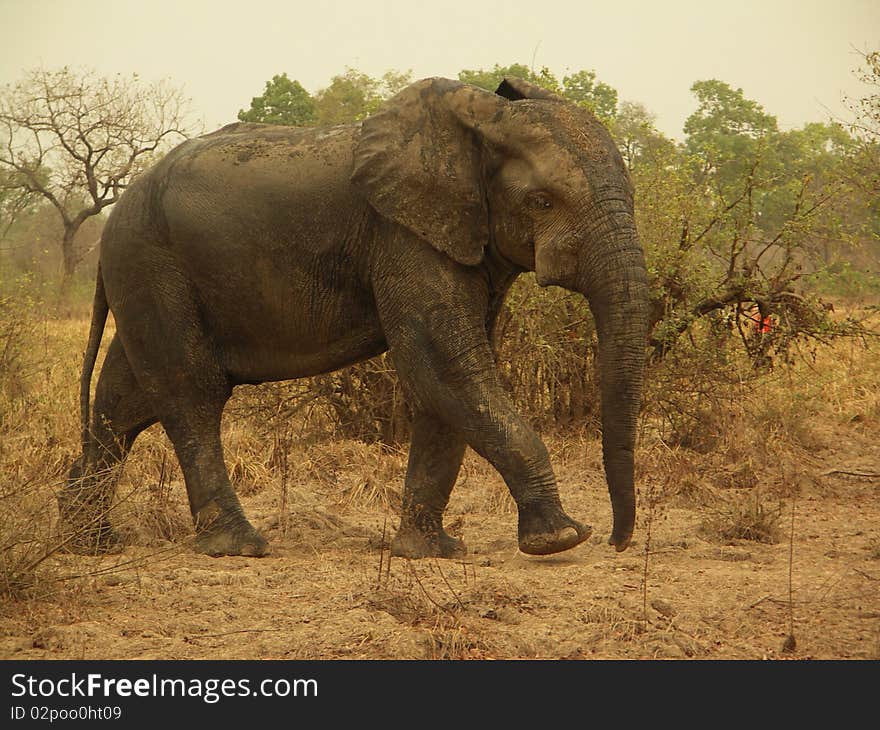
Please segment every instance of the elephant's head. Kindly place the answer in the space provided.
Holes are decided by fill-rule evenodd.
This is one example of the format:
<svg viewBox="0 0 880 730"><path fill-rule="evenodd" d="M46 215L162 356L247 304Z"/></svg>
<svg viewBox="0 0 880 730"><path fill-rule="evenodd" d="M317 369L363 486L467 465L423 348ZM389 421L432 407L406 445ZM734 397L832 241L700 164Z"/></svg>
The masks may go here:
<svg viewBox="0 0 880 730"><path fill-rule="evenodd" d="M390 100L382 111L366 120L355 156L353 179L377 211L403 225L463 265L479 265L487 245L524 270L533 270L540 285L556 285L585 294L596 320L600 351L604 464L615 517L610 542L620 551L628 546L635 525L633 453L642 382L648 306L647 272L634 221L632 188L625 165L609 133L592 113L519 79L506 79L494 94L450 80L433 78L415 83Z"/></svg>

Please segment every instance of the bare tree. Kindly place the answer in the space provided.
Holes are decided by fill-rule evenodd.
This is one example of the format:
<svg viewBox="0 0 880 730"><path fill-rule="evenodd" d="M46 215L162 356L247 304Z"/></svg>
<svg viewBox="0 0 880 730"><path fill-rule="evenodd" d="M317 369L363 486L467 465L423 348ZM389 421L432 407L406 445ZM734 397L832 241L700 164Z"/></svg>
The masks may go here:
<svg viewBox="0 0 880 730"><path fill-rule="evenodd" d="M21 215L30 209L37 198L35 194L22 184L17 173L13 170L0 169L0 240L3 240L11 228Z"/></svg>
<svg viewBox="0 0 880 730"><path fill-rule="evenodd" d="M77 248L73 241L83 222L113 204L131 180L148 166L166 143L188 136L188 103L179 91L164 81L146 84L137 75L103 78L91 71L78 71L65 67L59 70L32 69L18 84L5 87L0 94L0 164L8 174L0 176L0 196L12 201L24 201L41 197L48 201L58 213L63 223L62 250L63 260L62 289L90 249Z"/></svg>
<svg viewBox="0 0 880 730"><path fill-rule="evenodd" d="M862 58L862 65L856 70L855 75L866 87L864 94L861 98L846 97L844 101L854 116L849 125L850 130L860 147L859 154L853 157L853 176L852 181L858 188L871 195L876 195L880 190L880 49L871 51L856 51Z"/></svg>

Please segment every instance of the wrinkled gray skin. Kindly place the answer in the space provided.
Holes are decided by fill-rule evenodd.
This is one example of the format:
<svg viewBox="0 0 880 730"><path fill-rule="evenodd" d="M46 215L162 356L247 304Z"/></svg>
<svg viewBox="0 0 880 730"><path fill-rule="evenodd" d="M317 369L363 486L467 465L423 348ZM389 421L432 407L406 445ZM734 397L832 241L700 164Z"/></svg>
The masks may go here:
<svg viewBox="0 0 880 730"><path fill-rule="evenodd" d="M409 86L363 123L324 129L235 124L179 146L135 182L116 205L103 234L95 308L83 376L83 452L60 499L63 520L72 529L74 550L111 551L118 543L106 515L114 480L100 475L123 459L139 432L159 420L180 460L195 524L197 549L210 555L264 555L268 544L246 519L225 470L220 437L221 414L234 385L323 374L389 350L415 416L400 528L393 541L393 555L455 557L466 552L463 543L445 533L441 520L467 444L499 470L518 506L520 550L543 555L568 549L587 539L591 529L565 515L544 443L513 406L497 375L489 337L505 293L519 272L534 270L540 285L558 285L586 295L597 322L601 361L603 452L614 517L610 542L622 551L630 542L634 524L633 446L642 379L648 298L644 262L634 223L631 183L613 140L593 115L519 79L507 79L495 94L445 79L427 79ZM88 420L89 384L109 305L118 326L98 381L91 424Z"/></svg>

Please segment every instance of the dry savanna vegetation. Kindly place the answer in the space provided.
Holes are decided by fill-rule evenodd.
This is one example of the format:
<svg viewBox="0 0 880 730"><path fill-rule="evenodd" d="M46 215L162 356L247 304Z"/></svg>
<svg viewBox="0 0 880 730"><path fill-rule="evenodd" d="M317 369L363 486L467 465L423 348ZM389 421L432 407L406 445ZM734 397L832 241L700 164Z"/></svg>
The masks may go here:
<svg viewBox="0 0 880 730"><path fill-rule="evenodd" d="M644 106L618 102L616 91L585 70L560 78L522 66L461 71L460 80L492 89L505 74L520 75L596 112L617 139L636 188L636 216L648 263L653 311L637 457L638 521L634 544L621 554L606 545L612 519L601 459L595 331L585 300L556 288L540 289L527 274L512 288L493 335L501 376L521 410L546 439L567 512L595 527L589 542L553 557L529 557L517 551L515 506L497 472L468 451L447 513L446 528L470 547L466 559L410 561L389 556L406 471L409 415L390 363L383 357L309 380L237 388L223 419L223 440L231 479L252 522L272 543L268 558L212 558L192 552L193 529L179 466L160 425L141 434L120 476L110 516L125 540L121 554L89 557L66 553L55 498L79 449L79 380L102 211L162 148L165 132L188 133L173 90L77 77L68 69L53 79L34 73L0 96L0 239L0 659L371 658L468 659L513 658L880 659L880 276L880 177L880 55L866 52L860 71L867 95L851 102L856 121L780 130L773 114L720 80L697 81L692 88L698 103L680 142L661 135ZM245 121L290 124L338 123L362 118L411 79L397 71L376 80L350 69L314 96L282 73L238 116ZM45 124L39 113L48 98L53 111ZM49 100L62 80L68 92Z"/></svg>
<svg viewBox="0 0 880 730"><path fill-rule="evenodd" d="M406 461L406 446L341 436L337 407L326 397L303 398L304 386L293 384L238 388L224 421L224 442L233 482L253 522L273 543L268 558L211 558L191 552L192 528L179 466L160 426L142 434L122 474L111 516L128 543L122 554L89 558L63 553L54 500L77 449L76 385L87 324L85 319L20 318L4 332L0 523L0 657L14 658L880 658L880 444L880 369L877 346L848 340L747 383L724 383L707 392L681 390L665 401L648 394L639 451L639 521L636 543L620 555L605 544L611 516L595 429L560 429L546 434L567 509L596 527L590 543L547 559L525 556L516 549L515 508L497 472L469 452L447 515L450 531L465 538L471 552L464 561L390 559L388 545L396 523Z"/></svg>

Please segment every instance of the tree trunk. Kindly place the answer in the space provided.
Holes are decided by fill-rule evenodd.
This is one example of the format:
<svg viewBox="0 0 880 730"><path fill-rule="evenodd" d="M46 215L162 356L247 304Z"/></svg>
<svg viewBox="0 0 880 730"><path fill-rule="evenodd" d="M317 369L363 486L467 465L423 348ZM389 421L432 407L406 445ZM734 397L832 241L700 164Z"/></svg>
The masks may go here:
<svg viewBox="0 0 880 730"><path fill-rule="evenodd" d="M62 301L66 301L70 292L72 280L79 262L74 246L74 241L78 227L69 226L65 226L62 242L62 264L61 279L59 289L59 296Z"/></svg>

